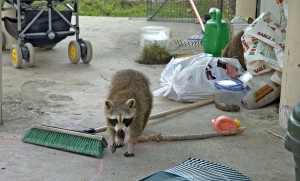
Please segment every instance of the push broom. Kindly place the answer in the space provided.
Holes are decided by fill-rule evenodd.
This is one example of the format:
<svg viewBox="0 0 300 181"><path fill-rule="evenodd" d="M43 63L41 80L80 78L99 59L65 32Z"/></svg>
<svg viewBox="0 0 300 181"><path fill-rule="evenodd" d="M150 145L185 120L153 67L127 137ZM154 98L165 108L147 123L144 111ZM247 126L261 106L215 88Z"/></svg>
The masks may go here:
<svg viewBox="0 0 300 181"><path fill-rule="evenodd" d="M34 125L26 132L22 139L23 142L29 143L33 144L47 147L76 153L91 156L97 157L99 158L103 156L103 151L108 145L104 137L98 134L98 133L106 130L106 127L102 127L94 129L92 127L91 129L78 131L65 129L56 127L41 125ZM214 102L212 99L201 101L184 106L167 111L157 114L151 115L149 119L154 119L169 115L175 113L194 108L210 104Z"/></svg>
<svg viewBox="0 0 300 181"><path fill-rule="evenodd" d="M60 128L42 125L33 125L25 134L22 139L23 142L34 144L66 151L77 153L90 156L97 157L99 158L103 156L103 151L108 145L104 137L100 135L96 134L91 134L83 133L80 131L69 130Z"/></svg>

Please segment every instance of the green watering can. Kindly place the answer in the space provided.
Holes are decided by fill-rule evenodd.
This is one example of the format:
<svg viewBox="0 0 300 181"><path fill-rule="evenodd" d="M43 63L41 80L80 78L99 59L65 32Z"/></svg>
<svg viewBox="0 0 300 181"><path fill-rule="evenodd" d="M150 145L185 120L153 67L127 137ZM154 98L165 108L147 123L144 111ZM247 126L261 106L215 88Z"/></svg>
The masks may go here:
<svg viewBox="0 0 300 181"><path fill-rule="evenodd" d="M216 8L210 8L209 13L211 17L211 19L206 22L206 23L202 45L205 53L207 53L211 54L215 57L220 57L223 50L229 41L229 29L228 25L226 21L222 20L222 15L220 10Z"/></svg>

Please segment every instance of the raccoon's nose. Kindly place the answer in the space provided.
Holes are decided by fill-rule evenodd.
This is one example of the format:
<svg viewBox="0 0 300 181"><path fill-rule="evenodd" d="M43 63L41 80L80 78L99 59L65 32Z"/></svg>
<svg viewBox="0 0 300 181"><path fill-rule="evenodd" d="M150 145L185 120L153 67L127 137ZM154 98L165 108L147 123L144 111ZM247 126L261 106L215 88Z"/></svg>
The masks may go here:
<svg viewBox="0 0 300 181"><path fill-rule="evenodd" d="M123 130L122 129L118 129L117 132L118 133L123 133Z"/></svg>

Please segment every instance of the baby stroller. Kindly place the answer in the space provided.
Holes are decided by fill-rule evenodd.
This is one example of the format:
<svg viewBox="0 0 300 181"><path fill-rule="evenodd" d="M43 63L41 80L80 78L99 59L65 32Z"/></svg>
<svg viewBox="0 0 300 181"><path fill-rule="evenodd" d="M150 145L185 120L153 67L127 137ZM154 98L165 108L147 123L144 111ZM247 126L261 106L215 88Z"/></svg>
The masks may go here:
<svg viewBox="0 0 300 181"><path fill-rule="evenodd" d="M81 58L84 63L88 63L92 60L93 52L91 42L80 38L79 37L78 0L5 0L9 3L16 9L16 18L5 17L3 18L5 27L7 31L10 35L18 40L18 44L13 44L10 49L11 62L15 68L21 68L23 58L28 67L33 67L35 63L35 54L34 47L38 47L50 49L54 47L59 42L66 38L68 36L76 36L76 41L70 41L68 48L68 55L72 64L77 64ZM75 14L75 25L71 24L72 14Z"/></svg>

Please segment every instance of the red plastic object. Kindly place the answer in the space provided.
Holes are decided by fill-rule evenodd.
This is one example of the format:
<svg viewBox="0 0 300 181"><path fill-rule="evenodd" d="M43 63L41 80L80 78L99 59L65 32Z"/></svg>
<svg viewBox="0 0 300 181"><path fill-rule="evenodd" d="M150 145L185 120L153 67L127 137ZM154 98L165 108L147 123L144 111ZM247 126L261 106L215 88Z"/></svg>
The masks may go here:
<svg viewBox="0 0 300 181"><path fill-rule="evenodd" d="M218 119L213 119L212 122L214 128L216 132L218 132L229 131L238 129L240 126L239 120L235 120L229 117L223 115L217 118Z"/></svg>

